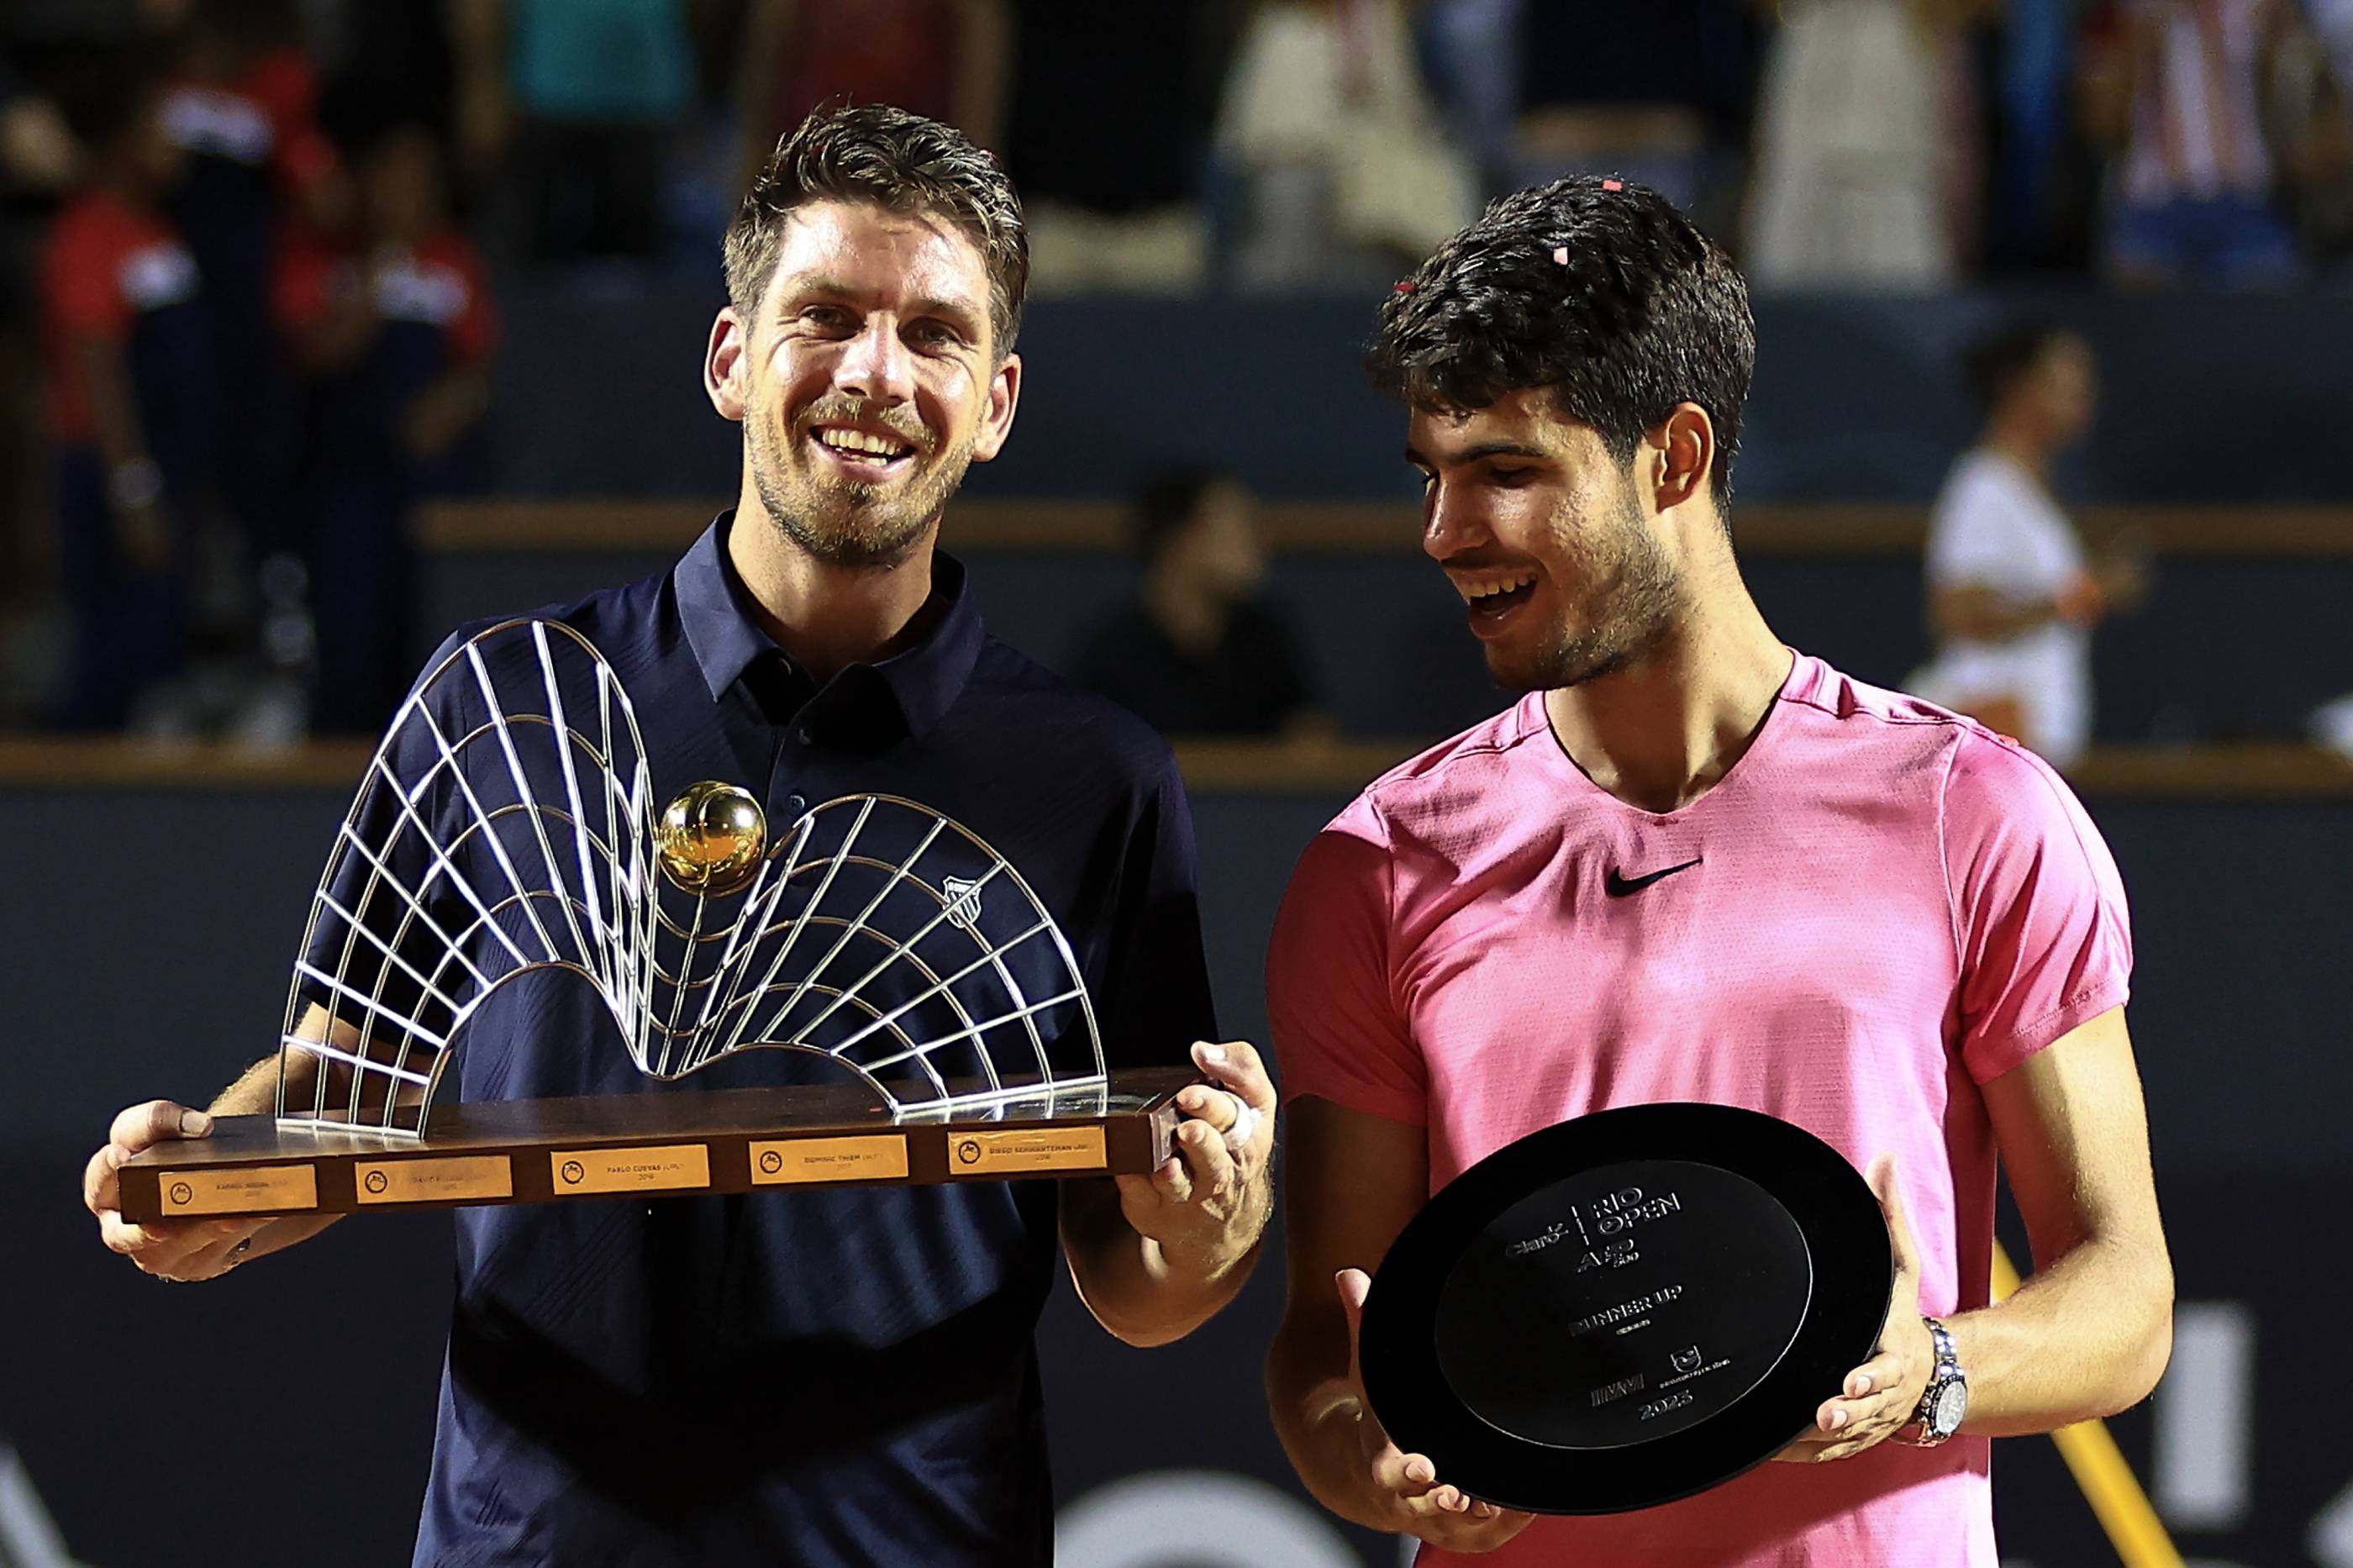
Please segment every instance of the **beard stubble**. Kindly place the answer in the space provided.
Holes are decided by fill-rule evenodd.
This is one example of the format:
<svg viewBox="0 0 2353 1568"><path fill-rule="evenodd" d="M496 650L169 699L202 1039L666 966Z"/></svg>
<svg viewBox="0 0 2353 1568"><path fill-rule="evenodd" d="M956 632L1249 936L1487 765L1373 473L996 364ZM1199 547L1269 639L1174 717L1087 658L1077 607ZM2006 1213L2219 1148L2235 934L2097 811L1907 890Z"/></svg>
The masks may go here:
<svg viewBox="0 0 2353 1568"><path fill-rule="evenodd" d="M927 430L905 430L893 422L892 429L916 447L917 473L890 488L857 483L839 485L818 481L805 464L789 458L770 422L745 422L746 451L755 490L771 520L795 546L823 564L847 568L888 569L909 557L960 485L970 464L977 432L956 447L941 452ZM790 438L797 446L812 424L830 420L855 422L861 413L858 399L813 405L794 426Z"/></svg>

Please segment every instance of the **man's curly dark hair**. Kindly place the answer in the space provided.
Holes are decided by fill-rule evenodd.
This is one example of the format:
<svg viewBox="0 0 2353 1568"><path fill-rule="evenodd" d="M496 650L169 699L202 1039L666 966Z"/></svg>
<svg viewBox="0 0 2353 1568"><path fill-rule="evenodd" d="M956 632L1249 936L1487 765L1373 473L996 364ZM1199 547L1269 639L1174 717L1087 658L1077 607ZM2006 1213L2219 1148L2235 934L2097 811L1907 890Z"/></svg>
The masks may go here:
<svg viewBox="0 0 2353 1568"><path fill-rule="evenodd" d="M1594 427L1617 460L1630 462L1640 441L1682 402L1694 403L1710 415L1717 440L1710 486L1720 506L1728 501L1742 413L1755 364L1755 328L1745 283L1727 256L1660 193L1630 182L1577 174L1495 200L1477 221L1441 246L1383 303L1366 363L1377 386L1419 408L1472 413L1521 388L1548 388L1562 416Z"/></svg>
<svg viewBox="0 0 2353 1568"><path fill-rule="evenodd" d="M1025 224L1018 193L993 156L950 126L888 105L820 108L783 138L743 199L724 241L723 258L731 302L740 310L755 310L773 275L785 223L795 207L823 199L871 205L892 213L934 215L964 233L978 249L989 274L992 335L997 358L1010 353L1018 335L1029 268Z"/></svg>

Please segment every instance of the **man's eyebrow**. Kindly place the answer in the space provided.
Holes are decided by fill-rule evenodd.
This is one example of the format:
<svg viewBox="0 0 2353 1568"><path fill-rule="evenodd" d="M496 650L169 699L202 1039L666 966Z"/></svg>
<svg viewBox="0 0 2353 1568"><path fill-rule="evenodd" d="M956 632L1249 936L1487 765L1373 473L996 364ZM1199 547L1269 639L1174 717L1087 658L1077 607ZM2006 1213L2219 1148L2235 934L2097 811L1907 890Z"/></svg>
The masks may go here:
<svg viewBox="0 0 2353 1568"><path fill-rule="evenodd" d="M935 298L923 298L912 302L908 314L914 316L936 316L959 325L969 331L976 327L982 314L969 304L956 300Z"/></svg>
<svg viewBox="0 0 2353 1568"><path fill-rule="evenodd" d="M848 299L854 297L857 292L848 283L827 276L810 274L785 280L786 291L804 294L820 294Z"/></svg>
<svg viewBox="0 0 2353 1568"><path fill-rule="evenodd" d="M910 301L905 313L911 316L936 316L960 325L968 331L975 329L982 317L980 311L966 302L934 297L925 297ZM845 281L823 275L807 275L787 282L786 291L804 295L819 295L855 302L860 297L860 291Z"/></svg>
<svg viewBox="0 0 2353 1568"><path fill-rule="evenodd" d="M1498 440L1482 443L1446 455L1446 461L1457 467L1493 458L1509 457L1549 461L1552 454L1540 447L1522 443ZM1404 451L1406 460L1416 467L1429 468L1438 466L1409 443Z"/></svg>

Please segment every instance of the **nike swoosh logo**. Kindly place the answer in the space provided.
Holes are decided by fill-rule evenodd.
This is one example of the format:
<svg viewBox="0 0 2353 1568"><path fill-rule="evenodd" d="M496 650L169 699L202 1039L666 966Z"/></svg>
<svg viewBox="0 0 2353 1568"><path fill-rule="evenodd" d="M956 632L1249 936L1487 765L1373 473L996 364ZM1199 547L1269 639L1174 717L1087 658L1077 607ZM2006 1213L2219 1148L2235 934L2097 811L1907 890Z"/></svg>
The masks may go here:
<svg viewBox="0 0 2353 1568"><path fill-rule="evenodd" d="M1608 871L1605 880L1605 890L1611 899L1626 897L1673 874L1702 863L1701 858L1697 858L1681 864L1630 879L1623 876L1614 867Z"/></svg>

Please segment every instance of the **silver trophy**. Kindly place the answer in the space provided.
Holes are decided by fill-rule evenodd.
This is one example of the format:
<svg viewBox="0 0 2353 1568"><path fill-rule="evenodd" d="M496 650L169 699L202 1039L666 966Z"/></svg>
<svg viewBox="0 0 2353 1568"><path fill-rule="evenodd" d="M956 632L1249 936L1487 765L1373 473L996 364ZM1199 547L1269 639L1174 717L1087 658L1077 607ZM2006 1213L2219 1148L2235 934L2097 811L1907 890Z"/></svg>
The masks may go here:
<svg viewBox="0 0 2353 1568"><path fill-rule="evenodd" d="M559 622L517 618L474 635L437 664L398 710L339 831L314 897L283 1016L276 1115L219 1118L213 1138L149 1150L121 1171L128 1219L548 1199L596 1193L723 1192L778 1184L1147 1171L1166 1158L1186 1068L1108 1075L1093 1008L1068 941L1020 872L973 831L923 804L889 795L849 795L818 805L773 838L757 798L734 784L699 781L659 806L636 713L617 673L585 636ZM800 1053L807 1070L727 1076L802 1080L691 1092L620 1092L543 1100L464 1100L446 1088L480 1020L495 1035L501 1003L545 985L588 985L618 1039L582 1040L581 1051L621 1049L644 1078L670 1084L754 1048Z"/></svg>

